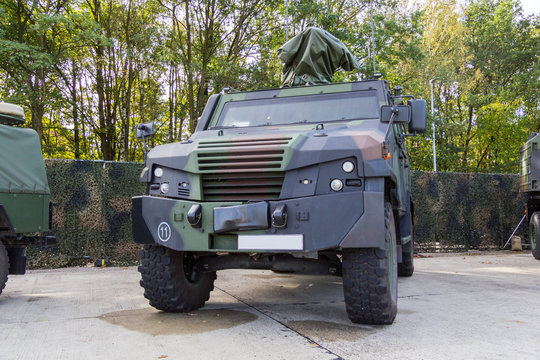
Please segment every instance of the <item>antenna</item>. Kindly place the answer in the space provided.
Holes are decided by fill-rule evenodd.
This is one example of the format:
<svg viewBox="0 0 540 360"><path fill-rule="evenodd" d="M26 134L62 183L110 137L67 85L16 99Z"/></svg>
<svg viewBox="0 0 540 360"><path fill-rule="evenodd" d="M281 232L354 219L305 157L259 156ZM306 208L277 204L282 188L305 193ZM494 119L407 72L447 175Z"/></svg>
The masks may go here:
<svg viewBox="0 0 540 360"><path fill-rule="evenodd" d="M288 7L289 1L287 0L285 0L286 18L286 41L288 41L289 33L289 22Z"/></svg>
<svg viewBox="0 0 540 360"><path fill-rule="evenodd" d="M375 29L373 15L373 0L370 0L370 11L371 25L372 35L371 33L372 52L373 66L373 70L374 74L377 73L376 69L375 50Z"/></svg>

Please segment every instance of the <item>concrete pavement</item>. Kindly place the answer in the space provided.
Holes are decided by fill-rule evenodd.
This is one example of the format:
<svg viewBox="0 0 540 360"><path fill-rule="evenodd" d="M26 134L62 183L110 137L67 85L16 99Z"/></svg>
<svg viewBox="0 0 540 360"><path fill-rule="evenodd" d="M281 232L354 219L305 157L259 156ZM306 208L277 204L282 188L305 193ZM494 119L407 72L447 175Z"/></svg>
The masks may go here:
<svg viewBox="0 0 540 360"><path fill-rule="evenodd" d="M364 326L351 324L345 312L341 282L339 277L278 274L267 271L248 271L232 270L219 272L215 290L205 308L189 314L168 314L159 312L149 306L138 283L139 275L135 268L74 268L44 271L30 271L24 276L11 276L0 298L0 359L304 359L540 359L540 263L529 254L498 253L487 255L436 256L415 259L416 272L412 278L399 278L398 316L392 326Z"/></svg>

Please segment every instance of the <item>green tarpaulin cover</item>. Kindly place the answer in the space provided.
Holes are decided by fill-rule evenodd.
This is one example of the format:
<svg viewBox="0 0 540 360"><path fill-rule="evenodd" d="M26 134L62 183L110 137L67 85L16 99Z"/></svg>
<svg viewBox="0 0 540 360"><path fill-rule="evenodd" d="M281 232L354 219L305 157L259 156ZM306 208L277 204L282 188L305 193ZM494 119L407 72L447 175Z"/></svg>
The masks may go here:
<svg viewBox="0 0 540 360"><path fill-rule="evenodd" d="M359 69L360 65L345 45L338 39L326 31L312 27L307 29L295 36L283 45L278 51L278 56L284 63L282 78L282 86L293 86L309 84L322 84L331 83L334 72L340 68L347 71L351 71L355 69Z"/></svg>
<svg viewBox="0 0 540 360"><path fill-rule="evenodd" d="M38 136L36 132L30 129L18 128L0 124L0 192L25 193L35 193L48 194L50 193Z"/></svg>

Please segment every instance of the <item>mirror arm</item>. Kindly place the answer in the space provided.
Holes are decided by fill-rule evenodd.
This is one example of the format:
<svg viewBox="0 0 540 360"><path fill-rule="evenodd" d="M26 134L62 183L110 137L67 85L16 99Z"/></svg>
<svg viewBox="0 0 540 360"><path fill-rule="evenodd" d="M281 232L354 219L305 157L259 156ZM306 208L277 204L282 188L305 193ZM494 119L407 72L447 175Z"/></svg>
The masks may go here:
<svg viewBox="0 0 540 360"><path fill-rule="evenodd" d="M394 120L397 116L399 110L394 106L392 106L392 114L389 121L388 126L387 130L386 128L385 138L384 136L385 142L388 135L389 131L389 130L393 124Z"/></svg>
<svg viewBox="0 0 540 360"><path fill-rule="evenodd" d="M144 148L144 154L143 152L144 161L146 164L148 150L147 149L147 145L145 140L145 136L143 134L142 136L142 140Z"/></svg>

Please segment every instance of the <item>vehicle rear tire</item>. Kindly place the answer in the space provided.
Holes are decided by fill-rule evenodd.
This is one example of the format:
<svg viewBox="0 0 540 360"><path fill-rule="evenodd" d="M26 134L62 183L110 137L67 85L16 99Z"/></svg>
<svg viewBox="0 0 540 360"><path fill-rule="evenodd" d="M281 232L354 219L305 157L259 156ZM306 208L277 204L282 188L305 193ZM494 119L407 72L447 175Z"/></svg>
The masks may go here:
<svg viewBox="0 0 540 360"><path fill-rule="evenodd" d="M410 226L411 232L411 239L409 242L402 246L402 262L398 264L398 276L403 277L411 277L414 272L414 237L413 230L412 217Z"/></svg>
<svg viewBox="0 0 540 360"><path fill-rule="evenodd" d="M540 260L540 247L538 246L540 242L540 212L534 212L530 219L529 234L531 244L532 254L536 260Z"/></svg>
<svg viewBox="0 0 540 360"><path fill-rule="evenodd" d="M344 249L342 253L344 295L347 312L350 320L354 323L382 325L392 323L397 313L397 264L395 224L391 205L387 202L384 209L385 239L385 249L375 248L368 248Z"/></svg>
<svg viewBox="0 0 540 360"><path fill-rule="evenodd" d="M195 253L176 251L157 245L145 245L139 252L140 262L138 269L142 277L140 284L145 290L144 295L154 308L168 312L188 312L201 308L209 298L209 294L214 289L215 272L197 273L192 272L196 259Z"/></svg>
<svg viewBox="0 0 540 360"><path fill-rule="evenodd" d="M0 242L0 294L1 294L5 286L8 279L9 267L9 258L6 250L5 247L1 241Z"/></svg>

